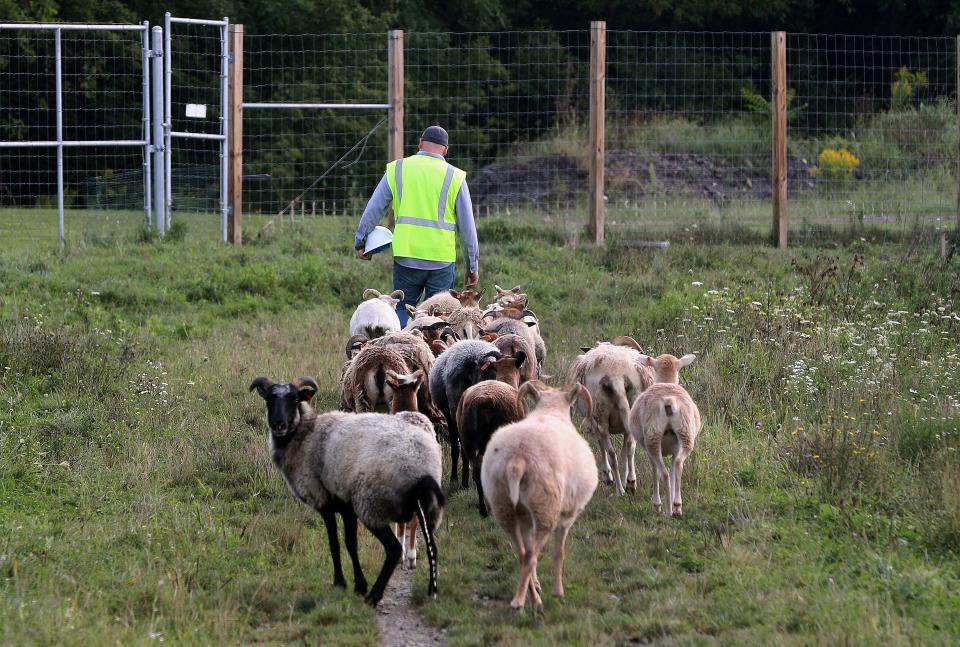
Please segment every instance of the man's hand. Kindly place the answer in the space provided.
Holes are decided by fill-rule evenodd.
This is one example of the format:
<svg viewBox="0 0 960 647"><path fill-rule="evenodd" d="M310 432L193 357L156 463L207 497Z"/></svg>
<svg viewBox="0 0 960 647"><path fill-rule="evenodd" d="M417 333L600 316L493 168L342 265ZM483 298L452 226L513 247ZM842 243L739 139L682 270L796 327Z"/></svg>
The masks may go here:
<svg viewBox="0 0 960 647"><path fill-rule="evenodd" d="M360 248L356 248L358 258L362 260L368 261L372 259L372 254L363 254L363 247L358 247Z"/></svg>
<svg viewBox="0 0 960 647"><path fill-rule="evenodd" d="M465 275L464 287L467 289L476 287L479 281L479 273L467 271Z"/></svg>

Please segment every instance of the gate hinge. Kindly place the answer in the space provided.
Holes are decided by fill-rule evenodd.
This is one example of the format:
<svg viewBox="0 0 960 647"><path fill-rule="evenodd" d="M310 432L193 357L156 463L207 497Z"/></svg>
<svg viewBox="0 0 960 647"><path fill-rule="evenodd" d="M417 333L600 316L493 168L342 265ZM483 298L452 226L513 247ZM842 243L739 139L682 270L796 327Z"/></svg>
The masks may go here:
<svg viewBox="0 0 960 647"><path fill-rule="evenodd" d="M146 54L147 58L163 58L163 53L162 49L147 49Z"/></svg>
<svg viewBox="0 0 960 647"><path fill-rule="evenodd" d="M235 59L234 53L230 51L227 55L227 59L229 63L233 63Z"/></svg>

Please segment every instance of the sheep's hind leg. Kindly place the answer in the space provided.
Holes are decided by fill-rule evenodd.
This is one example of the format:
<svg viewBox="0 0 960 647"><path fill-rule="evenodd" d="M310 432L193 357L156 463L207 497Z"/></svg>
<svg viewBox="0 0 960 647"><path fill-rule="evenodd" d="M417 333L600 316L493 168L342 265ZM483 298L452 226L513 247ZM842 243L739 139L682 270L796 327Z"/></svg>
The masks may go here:
<svg viewBox="0 0 960 647"><path fill-rule="evenodd" d="M346 582L343 574L341 561L338 532L336 521L335 511L329 507L319 510L325 524L334 572L334 586L346 588Z"/></svg>
<svg viewBox="0 0 960 647"><path fill-rule="evenodd" d="M681 481L685 458L691 453L688 449L681 447L677 451L670 474L670 480L672 499L671 514L675 517L682 517L682 512Z"/></svg>
<svg viewBox="0 0 960 647"><path fill-rule="evenodd" d="M616 451L613 445L612 440L605 425L598 426L601 447L605 455L605 461L609 456L609 462L606 463L608 471L608 483L611 479L615 485L615 491L618 496L623 495L625 492L621 478L619 466ZM610 476L610 464L612 461L612 476Z"/></svg>
<svg viewBox="0 0 960 647"><path fill-rule="evenodd" d="M636 443L630 434L626 433L624 438L621 455L625 485L625 490L635 494L637 487L636 480L635 463Z"/></svg>
<svg viewBox="0 0 960 647"><path fill-rule="evenodd" d="M371 590L365 599L368 604L376 606L382 598L386 587L397 565L400 561L403 553L402 545L388 525L375 528L368 528L371 532L380 542L383 546L385 551L385 557L383 566Z"/></svg>
<svg viewBox="0 0 960 647"><path fill-rule="evenodd" d="M645 445L650 462L652 467L654 479L654 492L652 498L652 505L655 512L663 512L660 490L661 482L667 487L668 507L669 511L670 497L667 471L658 445L654 447L649 445Z"/></svg>
<svg viewBox="0 0 960 647"><path fill-rule="evenodd" d="M368 591L368 584L362 571L357 551L357 518L353 510L341 512L344 523L344 536L346 549L351 559L353 567L355 586L355 592L360 595L365 595Z"/></svg>

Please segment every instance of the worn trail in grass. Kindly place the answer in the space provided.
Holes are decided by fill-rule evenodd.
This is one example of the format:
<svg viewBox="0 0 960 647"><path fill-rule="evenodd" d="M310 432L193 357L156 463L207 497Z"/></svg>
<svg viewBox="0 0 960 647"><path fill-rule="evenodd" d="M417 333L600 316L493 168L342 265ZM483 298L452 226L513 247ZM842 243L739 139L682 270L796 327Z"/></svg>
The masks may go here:
<svg viewBox="0 0 960 647"><path fill-rule="evenodd" d="M960 634L960 460L957 455L960 400L960 266L936 260L925 243L914 248L870 231L853 231L836 244L779 251L705 230L676 232L669 251L580 246L566 231L530 220L481 222L483 284L526 284L549 347L546 373L562 377L580 345L627 333L653 352L698 353L684 378L704 414L705 428L684 475L685 517L668 521L649 507L650 474L641 460L638 494L618 499L603 485L570 534L564 602L546 596L544 617L519 616L508 608L518 569L507 540L491 521L476 515L474 492L448 488L450 507L439 536L441 598L426 600L426 569L416 570L411 596L420 614L453 645L665 642L955 644ZM70 248L65 256L5 248L0 253L0 627L2 644L291 643L378 644L377 616L353 592L334 589L325 535L318 516L292 500L269 461L262 402L245 390L255 375L318 377L318 408L335 408L348 316L365 287L387 288L391 271L386 257L367 264L352 258L349 220L331 218L299 235L234 249L190 239ZM383 560L376 542L362 532L359 545L365 573L374 574ZM541 561L544 589L550 590L550 556Z"/></svg>

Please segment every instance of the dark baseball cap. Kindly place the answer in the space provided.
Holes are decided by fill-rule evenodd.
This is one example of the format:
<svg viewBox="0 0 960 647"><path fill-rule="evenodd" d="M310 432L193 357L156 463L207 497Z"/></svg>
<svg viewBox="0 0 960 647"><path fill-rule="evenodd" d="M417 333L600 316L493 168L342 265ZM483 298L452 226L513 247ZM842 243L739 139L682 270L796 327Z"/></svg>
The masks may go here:
<svg viewBox="0 0 960 647"><path fill-rule="evenodd" d="M433 125L424 130L421 136L421 140L434 143L448 148L448 134L445 129L437 125Z"/></svg>

